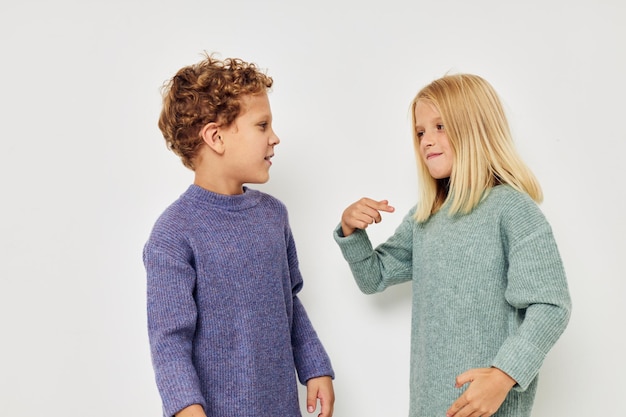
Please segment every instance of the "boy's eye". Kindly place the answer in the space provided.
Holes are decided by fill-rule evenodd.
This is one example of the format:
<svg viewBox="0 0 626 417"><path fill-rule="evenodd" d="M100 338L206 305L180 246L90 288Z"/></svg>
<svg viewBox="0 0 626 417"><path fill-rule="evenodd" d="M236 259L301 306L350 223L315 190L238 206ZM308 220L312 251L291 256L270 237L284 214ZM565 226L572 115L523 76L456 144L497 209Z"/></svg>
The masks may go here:
<svg viewBox="0 0 626 417"><path fill-rule="evenodd" d="M266 123L268 122L261 122L263 123L259 123L259 127L263 130L265 130L266 129L268 124Z"/></svg>

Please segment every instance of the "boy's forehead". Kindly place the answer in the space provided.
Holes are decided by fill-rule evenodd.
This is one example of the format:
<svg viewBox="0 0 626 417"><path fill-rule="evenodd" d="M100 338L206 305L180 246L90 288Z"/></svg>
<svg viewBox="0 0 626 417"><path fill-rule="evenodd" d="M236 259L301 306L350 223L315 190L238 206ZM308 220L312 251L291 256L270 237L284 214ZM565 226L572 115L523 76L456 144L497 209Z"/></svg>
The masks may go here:
<svg viewBox="0 0 626 417"><path fill-rule="evenodd" d="M264 113L271 114L269 99L267 93L263 92L258 94L249 94L241 97L242 110L240 115L244 115L246 113Z"/></svg>

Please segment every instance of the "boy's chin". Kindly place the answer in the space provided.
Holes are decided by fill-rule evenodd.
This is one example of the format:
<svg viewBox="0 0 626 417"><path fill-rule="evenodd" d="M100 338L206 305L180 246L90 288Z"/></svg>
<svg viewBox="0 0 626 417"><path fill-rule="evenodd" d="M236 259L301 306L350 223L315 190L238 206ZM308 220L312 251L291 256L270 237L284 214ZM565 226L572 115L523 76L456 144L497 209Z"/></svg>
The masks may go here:
<svg viewBox="0 0 626 417"><path fill-rule="evenodd" d="M246 182L249 184L264 184L268 182L270 178L269 175L265 178L259 178Z"/></svg>

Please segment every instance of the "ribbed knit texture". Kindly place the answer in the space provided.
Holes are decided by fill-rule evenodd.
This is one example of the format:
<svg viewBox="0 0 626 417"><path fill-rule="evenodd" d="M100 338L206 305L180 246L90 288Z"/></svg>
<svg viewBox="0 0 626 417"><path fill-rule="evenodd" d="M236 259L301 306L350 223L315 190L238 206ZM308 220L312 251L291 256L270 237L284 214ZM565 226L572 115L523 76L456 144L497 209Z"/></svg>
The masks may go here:
<svg viewBox="0 0 626 417"><path fill-rule="evenodd" d="M369 294L379 292L392 285L412 280L412 315L410 395L410 417L441 417L463 391L454 387L456 376L470 369L494 366L503 370L518 382L494 417L530 417L536 389L537 376L546 354L564 331L570 316L571 303L564 270L550 226L536 204L525 194L520 193L507 186L496 186L470 214L450 216L445 207L425 222L417 223L413 217L415 207L406 216L392 237L374 250L364 230L358 230L348 237L343 237L340 226L335 230L334 236L361 290Z"/></svg>
<svg viewBox="0 0 626 417"><path fill-rule="evenodd" d="M144 249L144 261L147 273L147 300L149 337L156 380L162 398L164 416L171 416L190 404L201 404L209 417L300 417L296 373L302 383L313 377L328 375L334 377L330 361L297 295L303 286L293 237L289 226L286 208L280 201L264 193L246 188L244 194L231 196L219 195L192 185L179 199L166 209L157 221Z"/></svg>

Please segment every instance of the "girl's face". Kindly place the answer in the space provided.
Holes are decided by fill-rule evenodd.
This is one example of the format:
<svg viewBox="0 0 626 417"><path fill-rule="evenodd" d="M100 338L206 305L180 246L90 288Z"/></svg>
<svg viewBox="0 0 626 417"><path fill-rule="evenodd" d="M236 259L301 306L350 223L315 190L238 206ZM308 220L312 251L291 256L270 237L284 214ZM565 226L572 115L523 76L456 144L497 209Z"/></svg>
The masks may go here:
<svg viewBox="0 0 626 417"><path fill-rule="evenodd" d="M455 156L454 152L449 142L441 116L437 109L431 103L422 100L418 100L415 106L415 130L417 139L419 142L419 151L422 158L429 171L430 175L435 179L441 179L450 177Z"/></svg>

